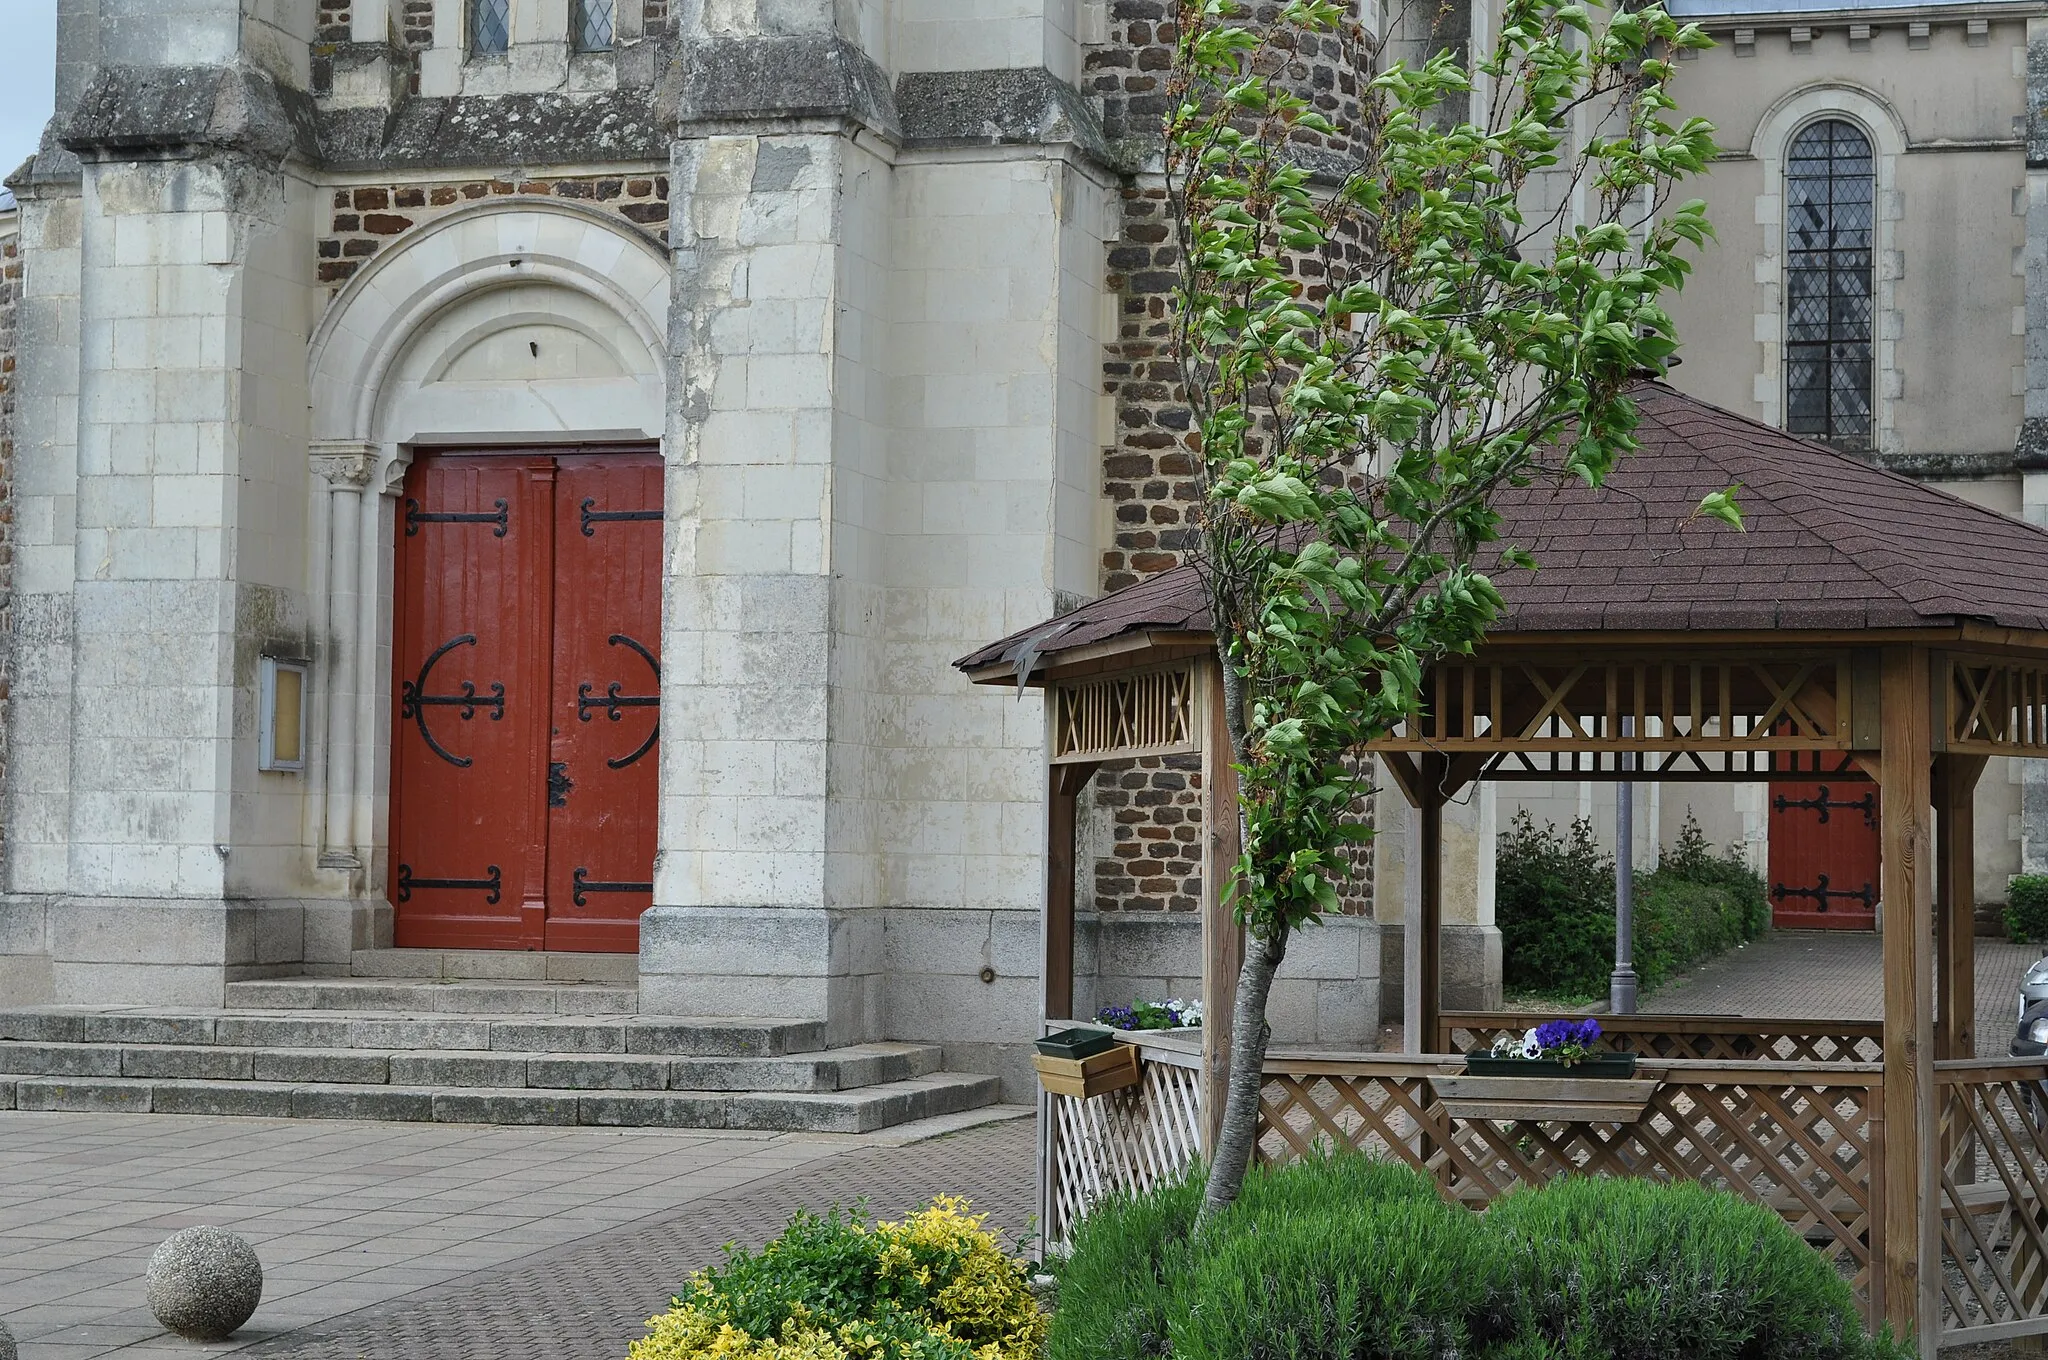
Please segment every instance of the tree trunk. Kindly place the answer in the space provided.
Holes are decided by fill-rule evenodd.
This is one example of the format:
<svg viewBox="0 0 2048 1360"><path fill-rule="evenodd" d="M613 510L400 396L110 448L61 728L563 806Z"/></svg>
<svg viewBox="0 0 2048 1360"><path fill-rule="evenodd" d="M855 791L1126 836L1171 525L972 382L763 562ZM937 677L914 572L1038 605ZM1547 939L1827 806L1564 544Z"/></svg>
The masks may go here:
<svg viewBox="0 0 2048 1360"><path fill-rule="evenodd" d="M1204 1199L1197 1221L1198 1229L1236 1200L1256 1146L1264 1063L1269 1037L1266 1010L1271 986L1285 954L1287 938L1284 933L1272 942L1256 934L1249 935L1231 1020L1232 1033L1226 1101L1217 1144L1212 1157Z"/></svg>

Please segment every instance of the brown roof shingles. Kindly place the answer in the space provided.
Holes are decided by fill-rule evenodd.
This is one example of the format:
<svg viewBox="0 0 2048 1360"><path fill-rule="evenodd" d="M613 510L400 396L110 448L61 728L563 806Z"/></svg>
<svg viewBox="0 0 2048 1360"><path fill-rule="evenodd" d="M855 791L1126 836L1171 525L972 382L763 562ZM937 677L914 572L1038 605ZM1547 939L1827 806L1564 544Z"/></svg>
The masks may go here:
<svg viewBox="0 0 2048 1360"><path fill-rule="evenodd" d="M1656 384L1637 387L1640 451L1622 460L1600 490L1550 480L1502 493L1503 540L1529 549L1541 568L1496 574L1507 606L1493 633L1665 629L1876 629L1950 625L1967 618L2020 629L2048 629L2048 533ZM971 670L1013 656L1023 639L1060 628L1040 649L1048 654L1146 629L1207 629L1203 588L1193 569L1181 567L983 648L956 663ZM1695 515L1701 497L1739 483L1745 531Z"/></svg>

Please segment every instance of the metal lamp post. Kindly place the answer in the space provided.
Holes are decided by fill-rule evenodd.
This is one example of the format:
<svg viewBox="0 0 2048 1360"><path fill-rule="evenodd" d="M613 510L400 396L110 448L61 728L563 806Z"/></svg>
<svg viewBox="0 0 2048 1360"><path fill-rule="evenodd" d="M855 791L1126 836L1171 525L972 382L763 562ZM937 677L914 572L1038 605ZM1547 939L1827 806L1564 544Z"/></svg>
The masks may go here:
<svg viewBox="0 0 2048 1360"><path fill-rule="evenodd" d="M1615 965L1610 980L1610 1013L1620 1015L1636 1014L1638 995L1638 976L1633 966L1633 783L1625 780L1617 784L1616 857L1616 928ZM1625 773L1634 769L1634 755L1624 751L1619 757ZM1624 737L1632 735L1632 718L1624 717L1621 724Z"/></svg>

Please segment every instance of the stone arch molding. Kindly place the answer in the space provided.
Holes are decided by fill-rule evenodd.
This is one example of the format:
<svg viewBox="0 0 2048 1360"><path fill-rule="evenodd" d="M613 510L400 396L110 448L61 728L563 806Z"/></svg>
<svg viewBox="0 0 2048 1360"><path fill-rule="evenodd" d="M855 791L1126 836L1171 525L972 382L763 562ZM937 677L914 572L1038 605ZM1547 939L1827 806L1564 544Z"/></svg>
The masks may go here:
<svg viewBox="0 0 2048 1360"><path fill-rule="evenodd" d="M337 296L314 334L309 357L313 440L320 444L398 445L475 436L546 438L565 435L657 438L661 435L670 271L661 247L602 213L570 203L519 200L478 204L449 213L374 258ZM572 370L507 371L484 383L460 359L500 335L542 333L556 333L583 356Z"/></svg>

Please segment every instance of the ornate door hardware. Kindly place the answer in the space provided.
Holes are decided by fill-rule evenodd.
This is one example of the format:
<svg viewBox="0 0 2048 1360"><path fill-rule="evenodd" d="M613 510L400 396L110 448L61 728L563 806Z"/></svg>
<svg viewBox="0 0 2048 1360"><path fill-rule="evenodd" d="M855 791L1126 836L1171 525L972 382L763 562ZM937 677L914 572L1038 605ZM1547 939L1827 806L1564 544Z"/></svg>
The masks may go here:
<svg viewBox="0 0 2048 1360"><path fill-rule="evenodd" d="M502 874L499 865L488 865L488 877L480 879L444 879L415 877L411 865L401 863L397 877L397 902L401 904L410 902L414 889L429 889L475 891L486 891L485 903L495 905L501 900Z"/></svg>
<svg viewBox="0 0 2048 1360"><path fill-rule="evenodd" d="M1775 900L1800 899L1816 902L1816 910L1828 912L1831 898L1862 902L1864 910L1874 912L1877 904L1877 894L1873 885L1867 882L1858 890L1841 890L1829 888L1829 875L1824 873L1817 876L1817 886L1809 888L1788 887L1782 883L1773 883L1770 896Z"/></svg>
<svg viewBox="0 0 2048 1360"><path fill-rule="evenodd" d="M599 697L593 696L594 684L586 682L579 685L577 706L579 722L591 722L591 709L603 709L611 722L622 721L622 709L643 707L659 709L660 695L622 695L623 682L608 683L606 695ZM651 669L658 687L660 676L659 662L643 644L625 634L611 634L607 645L626 647L639 655ZM606 760L607 765L614 770L624 769L644 757L659 738L659 718L639 747L624 757Z"/></svg>
<svg viewBox="0 0 2048 1360"><path fill-rule="evenodd" d="M579 866L573 870L572 881L574 906L587 906L586 893L652 893L653 882L610 882L589 880L587 868Z"/></svg>
<svg viewBox="0 0 2048 1360"><path fill-rule="evenodd" d="M494 524L493 537L504 538L509 530L509 505L506 499L495 499L495 512L426 512L416 499L407 498L406 537L417 536L419 524L425 523L472 524Z"/></svg>
<svg viewBox="0 0 2048 1360"><path fill-rule="evenodd" d="M548 794L548 806L558 808L567 806L569 793L576 787L568 775L568 765L563 762L552 762L549 767Z"/></svg>
<svg viewBox="0 0 2048 1360"><path fill-rule="evenodd" d="M1877 828L1877 796L1875 791L1867 792L1861 799L1849 800L1831 799L1829 785L1818 785L1817 797L1805 799L1790 799L1781 793L1774 798L1773 809L1780 813L1796 809L1817 810L1819 824L1829 824L1831 810L1837 809L1861 811L1866 827Z"/></svg>
<svg viewBox="0 0 2048 1360"><path fill-rule="evenodd" d="M580 510L580 527L583 537L594 537L594 525L603 522L658 522L664 520L664 513L661 509L626 511L599 511L594 509L598 502L595 497L582 499Z"/></svg>
<svg viewBox="0 0 2048 1360"><path fill-rule="evenodd" d="M479 697L474 681L460 681L460 693L432 695L426 689L429 675L439 661L456 647L478 645L475 634L464 633L445 642L428 657L415 680L401 682L401 720L414 722L427 746L444 761L459 768L469 768L473 762L470 757L454 755L441 745L428 726L425 713L426 708L441 706L459 708L461 721L471 721L480 707L488 710L492 721L501 721L505 713L506 691L502 683L490 684L490 697Z"/></svg>

